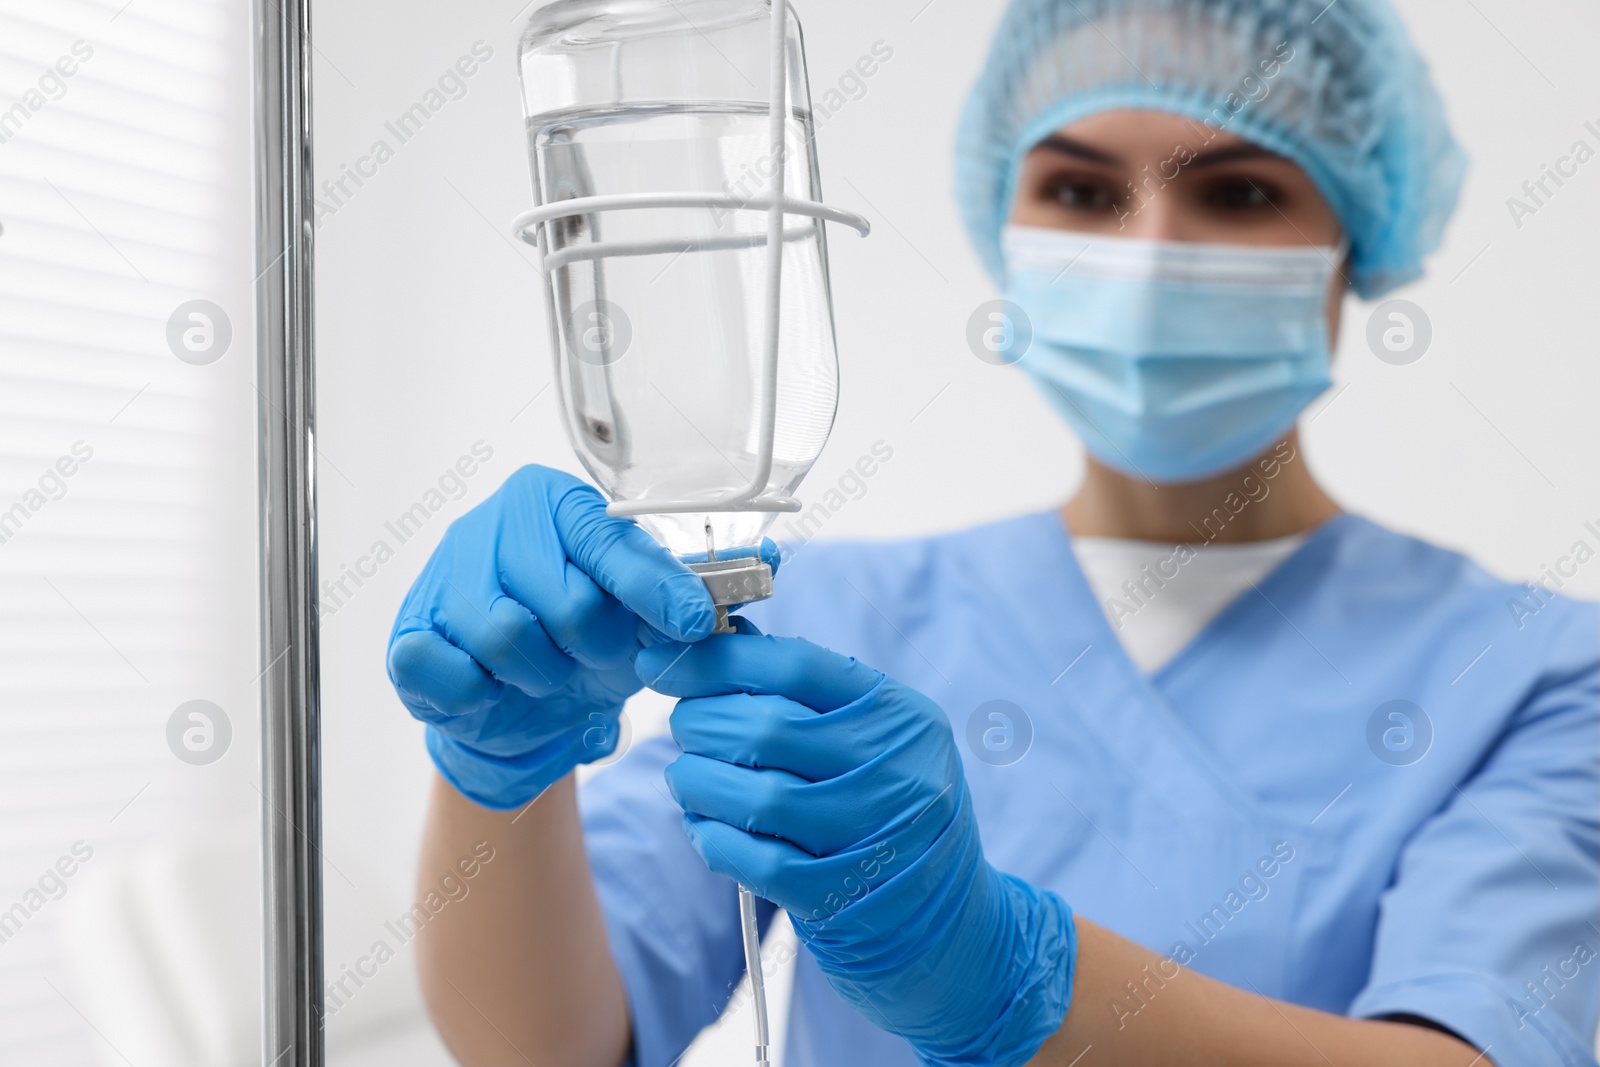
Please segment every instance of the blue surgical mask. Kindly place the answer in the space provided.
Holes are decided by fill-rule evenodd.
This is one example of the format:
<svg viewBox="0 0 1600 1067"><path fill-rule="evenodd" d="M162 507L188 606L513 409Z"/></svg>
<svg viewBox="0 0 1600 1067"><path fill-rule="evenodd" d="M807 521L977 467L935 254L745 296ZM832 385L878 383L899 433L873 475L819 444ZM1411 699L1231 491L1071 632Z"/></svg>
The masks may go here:
<svg viewBox="0 0 1600 1067"><path fill-rule="evenodd" d="M1244 465L1290 431L1302 409L1331 385L1326 306L1330 282L1343 257L1343 249L1327 247L1249 247L1097 236L1058 230L1010 226L1003 236L1008 298L1026 314L1033 341L1019 363L1100 462L1157 483L1182 483L1217 475Z"/></svg>

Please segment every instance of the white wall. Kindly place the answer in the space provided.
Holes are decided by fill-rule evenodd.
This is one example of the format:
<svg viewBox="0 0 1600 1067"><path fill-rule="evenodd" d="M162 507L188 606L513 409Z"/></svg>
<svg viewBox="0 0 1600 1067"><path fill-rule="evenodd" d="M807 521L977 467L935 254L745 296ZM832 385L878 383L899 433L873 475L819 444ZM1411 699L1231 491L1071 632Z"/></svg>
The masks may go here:
<svg viewBox="0 0 1600 1067"><path fill-rule="evenodd" d="M368 950L384 920L409 906L427 766L419 728L408 720L382 675L386 633L401 595L446 525L525 461L575 468L556 419L532 253L506 237L506 223L531 203L513 52L522 14L501 1L321 0L316 4L318 168L327 177L366 154L384 129L479 39L494 50L461 99L449 103L317 231L323 572L336 574L384 538L397 554L324 624L326 838L330 971ZM1600 9L1579 0L1476 0L1471 6L1411 0L1401 5L1430 57L1473 165L1460 214L1427 280L1400 294L1425 308L1436 332L1431 353L1406 368L1381 364L1363 343L1369 308L1352 301L1335 374L1345 390L1305 431L1317 473L1348 508L1471 553L1505 576L1534 576L1600 517L1600 474L1592 435L1600 377L1595 340L1592 236L1600 230L1600 162L1589 163L1539 214L1515 226L1504 201L1581 138L1600 148L1600 73L1587 54L1600 32ZM954 116L1001 5L995 0L811 0L801 3L816 96L881 39L895 55L818 135L827 198L874 220L870 241L839 233L831 244L844 384L837 428L808 486L815 494L882 438L896 453L865 494L830 521L825 535L891 537L960 526L1057 503L1082 469L1079 449L1018 373L979 363L963 342L968 314L994 294L964 242L949 195ZM414 541L399 546L382 524L419 500L447 467L482 439L495 457ZM352 1047L360 1030L415 1009L405 952L334 1019L332 1034ZM1570 589L1600 597L1600 562L1582 572Z"/></svg>

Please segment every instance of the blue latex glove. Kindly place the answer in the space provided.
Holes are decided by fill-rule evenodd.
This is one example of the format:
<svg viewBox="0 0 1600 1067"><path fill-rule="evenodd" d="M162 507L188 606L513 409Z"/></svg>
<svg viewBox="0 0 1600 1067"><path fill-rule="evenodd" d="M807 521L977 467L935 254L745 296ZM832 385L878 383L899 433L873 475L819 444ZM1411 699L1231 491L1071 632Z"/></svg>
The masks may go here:
<svg viewBox="0 0 1600 1067"><path fill-rule="evenodd" d="M957 749L946 716L931 700L865 665L801 640L761 636L741 620L741 633L687 646L665 642L640 652L635 667L651 688L682 698L671 716L671 731L685 753L666 772L692 842L712 869L739 881L783 908L835 990L875 1025L905 1037L926 1063L938 1065L1021 1065L1062 1025L1070 1000L1077 939L1070 909L1061 898L994 870L984 858Z"/></svg>
<svg viewBox="0 0 1600 1067"><path fill-rule="evenodd" d="M516 472L491 497L452 524L408 593L391 630L388 674L407 710L429 725L426 744L440 773L462 794L484 806L502 811L524 805L577 765L605 757L616 749L622 704L641 687L632 659L655 635L685 641L703 639L715 627L714 607L702 581L633 522L607 517L601 493L568 474L530 465Z"/></svg>

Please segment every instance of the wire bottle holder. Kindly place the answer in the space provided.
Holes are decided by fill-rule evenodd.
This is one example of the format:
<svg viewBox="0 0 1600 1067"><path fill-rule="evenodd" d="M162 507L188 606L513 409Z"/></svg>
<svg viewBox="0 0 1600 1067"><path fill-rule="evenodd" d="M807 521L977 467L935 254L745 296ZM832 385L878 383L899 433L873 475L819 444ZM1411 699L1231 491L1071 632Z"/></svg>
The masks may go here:
<svg viewBox="0 0 1600 1067"><path fill-rule="evenodd" d="M542 205L517 216L512 225L515 237L539 249L546 272L579 260L738 248L764 243L767 247L765 336L758 402L758 442L755 469L747 486L707 499L645 499L610 502L607 512L614 517L721 512L797 512L801 505L794 497L766 493L772 467L776 427L778 360L784 241L808 232L784 229L787 215L845 224L867 237L871 224L859 214L816 202L785 195L786 154L785 129L787 109L786 3L774 1L771 34L771 95L769 99L769 129L774 171L766 196L747 198L715 193L640 193L576 197ZM603 242L551 252L545 224L573 216L627 210L689 207L764 211L767 215L766 235L740 235L631 242Z"/></svg>

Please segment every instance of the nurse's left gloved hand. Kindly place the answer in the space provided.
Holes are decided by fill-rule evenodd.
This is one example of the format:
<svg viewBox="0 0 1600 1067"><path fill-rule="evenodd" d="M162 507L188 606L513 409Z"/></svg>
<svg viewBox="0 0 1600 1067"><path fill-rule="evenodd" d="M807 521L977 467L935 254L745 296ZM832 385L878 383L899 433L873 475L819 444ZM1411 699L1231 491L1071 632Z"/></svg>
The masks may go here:
<svg viewBox="0 0 1600 1067"><path fill-rule="evenodd" d="M874 1024L908 1039L925 1062L934 1065L1024 1065L1063 1023L1070 999L1077 940L1071 911L1062 899L995 870L985 860L958 752L945 714L933 701L865 665L798 639L763 637L741 619L741 634L715 637L695 645L665 644L642 650L635 662L641 681L660 692L682 697L671 717L671 731L685 753L666 772L693 844L712 869L737 880L783 908L836 991Z"/></svg>

